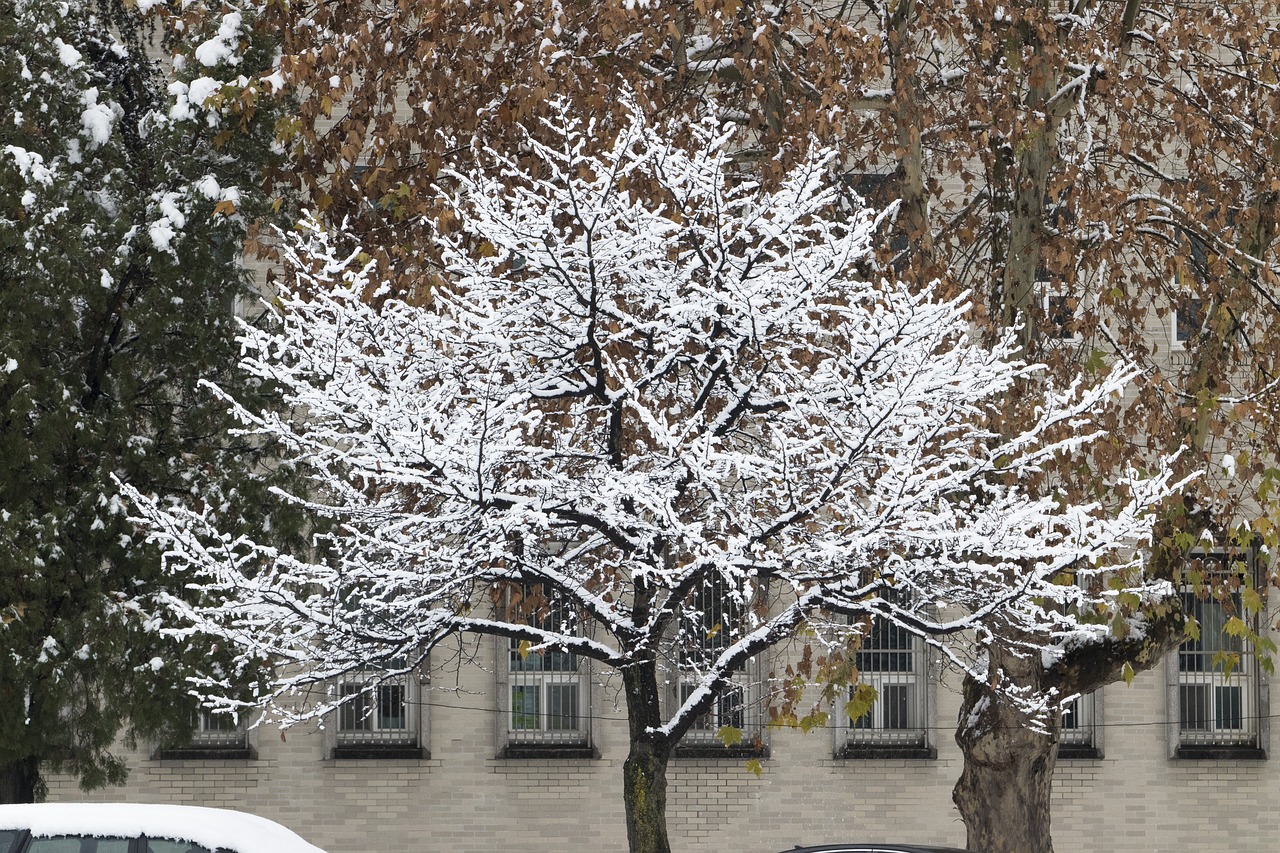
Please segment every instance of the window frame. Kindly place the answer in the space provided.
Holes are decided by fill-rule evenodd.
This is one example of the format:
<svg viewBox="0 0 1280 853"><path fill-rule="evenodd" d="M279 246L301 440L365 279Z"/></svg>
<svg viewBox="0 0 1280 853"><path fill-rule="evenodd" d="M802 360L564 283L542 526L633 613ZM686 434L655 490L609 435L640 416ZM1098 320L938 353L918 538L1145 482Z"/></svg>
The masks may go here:
<svg viewBox="0 0 1280 853"><path fill-rule="evenodd" d="M1100 759L1104 757L1102 739L1104 728L1101 724L1103 718L1104 694L1103 687L1077 696L1064 709L1058 731L1058 757L1064 759ZM1069 714L1075 715L1071 726L1066 722Z"/></svg>
<svg viewBox="0 0 1280 853"><path fill-rule="evenodd" d="M213 713L192 701L189 712L192 724L191 735L185 742L156 748L152 756L153 760L230 760L234 761L253 760L257 758L257 752L252 743L244 714L239 714L231 728L212 728L210 720L233 719L230 715Z"/></svg>
<svg viewBox="0 0 1280 853"><path fill-rule="evenodd" d="M1269 683L1251 646L1245 638L1231 638L1226 645L1236 645L1235 649L1207 648L1205 608L1218 607L1223 625L1229 617L1224 605L1215 600L1195 597L1195 590L1184 583L1178 593L1200 623L1201 638L1185 640L1167 657L1169 756L1178 759L1265 759L1269 757ZM1256 584L1256 555L1249 553L1197 552L1185 559L1204 562L1206 575L1211 574L1209 563L1218 563L1222 568L1212 573L1224 578L1236 573L1231 568L1237 562L1244 563L1244 573ZM1238 713L1240 726L1219 725L1219 691L1239 686L1240 690ZM1204 705L1207 725L1188 726L1185 716L1188 689L1198 689L1209 693ZM1240 656L1239 663L1227 674L1216 659L1223 651ZM1265 613L1248 615L1237 605L1239 617L1252 621L1255 631Z"/></svg>
<svg viewBox="0 0 1280 853"><path fill-rule="evenodd" d="M833 715L839 722L835 726L836 758L896 758L937 759L937 750L931 734L936 731L936 680L933 653L923 638L880 616L874 616L860 647L853 653L858 675L858 682L848 688L850 700L858 684L870 685L877 691L878 697L867 713L856 720L850 719L842 706L834 709ZM890 705L881 703L888 689L904 686L913 687L914 697L907 700L906 710L913 718L908 726L892 726L886 718ZM906 656L907 667L890 665Z"/></svg>
<svg viewBox="0 0 1280 853"><path fill-rule="evenodd" d="M524 759L547 758L599 758L599 751L594 747L592 718L591 661L584 656L562 649L526 650L522 656L520 640L495 636L495 676L497 707L496 734L499 758ZM565 714L551 714L550 691L573 686L577 705L573 712L577 725L570 728L553 728L548 725L551 720ZM516 690L536 691L538 705L536 711L523 713L538 720L537 726L517 726L515 700ZM511 618L516 604L511 597L519 589L521 599L533 594L531 584L516 584L501 593L498 607L507 609L504 618ZM562 619L554 604L548 603L546 614L531 614L536 623ZM568 660L569 666L527 666L530 659L545 662L549 660Z"/></svg>
<svg viewBox="0 0 1280 853"><path fill-rule="evenodd" d="M769 755L764 709L765 701L764 664L761 654L746 661L742 668L730 676L731 687L717 696L712 706L695 720L673 749L673 756L681 758L761 758ZM707 631L705 615L690 625L683 625L683 643L677 642L674 652L675 677L669 679L666 700L672 710L680 706L700 683L699 661L716 655L730 644L732 631L726 627L726 622L740 627L747 614L736 612L722 578L715 576L693 590L682 607L690 607L701 613L713 612L717 622ZM726 744L719 734L725 725L738 729L742 735L735 745ZM730 714L741 714L740 725L738 720L724 720Z"/></svg>
<svg viewBox="0 0 1280 853"><path fill-rule="evenodd" d="M363 693L364 698L344 701L331 712L329 728L331 732L330 755L333 759L425 759L430 757L426 745L427 706L422 700L423 676L417 672L389 673L386 669L366 668L348 672L336 678L332 688L336 699ZM399 702L403 712L404 726L382 725L382 691L396 688L403 690Z"/></svg>

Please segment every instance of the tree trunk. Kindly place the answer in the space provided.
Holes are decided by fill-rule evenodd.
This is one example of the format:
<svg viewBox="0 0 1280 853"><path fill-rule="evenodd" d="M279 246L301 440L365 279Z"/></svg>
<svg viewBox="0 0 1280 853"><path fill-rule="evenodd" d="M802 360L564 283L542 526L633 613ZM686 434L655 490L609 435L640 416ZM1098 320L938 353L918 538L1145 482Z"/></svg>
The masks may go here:
<svg viewBox="0 0 1280 853"><path fill-rule="evenodd" d="M33 755L21 759L0 763L0 804L27 803L35 802L41 787L38 758Z"/></svg>
<svg viewBox="0 0 1280 853"><path fill-rule="evenodd" d="M668 738L654 733L661 724L658 683L654 663L642 663L622 670L630 730L630 750L624 765L624 798L628 840L630 853L671 853L666 822L666 773L671 747Z"/></svg>
<svg viewBox="0 0 1280 853"><path fill-rule="evenodd" d="M986 684L966 678L956 737L964 757L964 768L952 794L967 829L967 848L978 853L1053 853L1050 828L1050 798L1053 772L1057 753L1057 734L1038 732L1029 727L1027 717L998 698Z"/></svg>

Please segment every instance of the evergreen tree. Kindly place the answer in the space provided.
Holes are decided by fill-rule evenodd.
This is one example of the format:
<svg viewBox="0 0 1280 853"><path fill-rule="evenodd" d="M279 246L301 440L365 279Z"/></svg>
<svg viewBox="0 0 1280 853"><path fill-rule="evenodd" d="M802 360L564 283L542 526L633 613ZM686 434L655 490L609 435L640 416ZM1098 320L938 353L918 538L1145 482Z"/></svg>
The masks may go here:
<svg viewBox="0 0 1280 853"><path fill-rule="evenodd" d="M250 294L240 255L252 224L267 210L259 176L273 152L272 46L252 31L250 18L222 4L196 9L185 26L156 0L0 0L0 802L28 801L41 797L43 771L73 772L85 788L122 781L126 767L109 749L117 737L180 740L191 730L193 711L184 678L198 662L217 664L213 651L163 639L144 602L164 591L158 555L135 540L116 499L115 476L162 496L181 494L248 523L263 489L239 477L264 466L259 450L226 437L224 405L197 387L202 378L235 383L233 305ZM195 471L217 471L214 488L195 489Z"/></svg>

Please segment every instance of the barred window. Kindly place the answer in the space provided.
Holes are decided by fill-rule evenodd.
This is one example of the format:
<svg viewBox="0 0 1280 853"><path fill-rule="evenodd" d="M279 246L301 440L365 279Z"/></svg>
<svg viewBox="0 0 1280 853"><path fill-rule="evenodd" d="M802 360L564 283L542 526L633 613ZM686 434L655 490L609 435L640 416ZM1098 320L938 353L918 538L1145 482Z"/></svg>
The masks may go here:
<svg viewBox="0 0 1280 853"><path fill-rule="evenodd" d="M920 637L884 618L876 617L855 656L859 682L871 686L878 696L866 714L855 719L845 718L844 745L846 752L872 752L887 749L919 751L928 749L928 717L930 685L925 644Z"/></svg>
<svg viewBox="0 0 1280 853"><path fill-rule="evenodd" d="M416 679L407 674L389 674L385 671L370 669L347 674L337 686L337 694L344 700L337 710L335 757L420 756L422 704Z"/></svg>
<svg viewBox="0 0 1280 853"><path fill-rule="evenodd" d="M1198 747L1258 748L1259 744L1259 721L1262 716L1259 667L1252 645L1243 634L1248 628L1256 628L1255 616L1244 611L1243 595L1248 579L1244 565L1221 554L1197 556L1194 563L1205 579L1202 590L1186 586L1182 590L1184 613L1196 622L1199 636L1184 640L1177 653L1176 701L1178 722L1177 753L1194 758Z"/></svg>
<svg viewBox="0 0 1280 853"><path fill-rule="evenodd" d="M505 640L505 666L499 673L499 695L506 697L505 730L507 755L517 755L527 748L534 756L541 750L562 748L581 749L590 748L590 694L587 662L578 655L563 648L548 647L536 648L524 640ZM570 607L544 594L542 585L523 585L506 591L508 610L532 626L551 632L577 633L579 623Z"/></svg>
<svg viewBox="0 0 1280 853"><path fill-rule="evenodd" d="M746 616L743 605L733 598L724 579L717 576L708 580L693 591L686 602L681 619L680 641L677 650L680 673L673 699L682 705L700 685L701 677L725 649L740 638ZM735 729L741 734L736 749L759 753L763 748L763 713L764 692L759 659L753 659L731 677L731 684L716 698L711 707L696 720L680 741L681 751L721 750L727 747L720 731L725 728Z"/></svg>

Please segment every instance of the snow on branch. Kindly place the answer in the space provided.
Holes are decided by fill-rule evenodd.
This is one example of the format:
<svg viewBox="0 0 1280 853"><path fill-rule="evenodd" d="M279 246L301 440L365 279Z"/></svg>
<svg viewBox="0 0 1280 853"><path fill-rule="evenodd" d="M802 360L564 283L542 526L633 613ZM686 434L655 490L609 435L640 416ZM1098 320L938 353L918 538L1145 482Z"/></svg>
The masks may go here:
<svg viewBox="0 0 1280 853"><path fill-rule="evenodd" d="M1076 506L1026 488L1027 478L1096 439L1093 416L1133 375L1124 369L1090 387L1044 390L1038 416L1011 434L996 428L1006 394L1041 382L1037 368L1019 361L1012 337L987 348L969 337L968 303L861 277L857 271L873 250L874 215L837 213L834 152L818 151L771 190L732 170L732 133L711 119L694 127L692 148L676 147L636 109L617 130L580 121L562 103L528 141L535 164L491 150L478 170L447 174L439 191L454 215L434 228L445 270L411 302L394 297L350 239L306 220L290 239L297 286L274 302L275 324L242 327L243 370L281 391L280 411L253 411L228 398L246 432L279 448L282 459L312 475L309 493L281 495L318 519L314 554L286 555L222 532L213 508L162 504L125 487L151 537L164 545L169 570L189 576L188 597L172 601L171 631L202 630L225 636L249 658L291 662L261 694L285 720L325 712L337 698L300 710L286 704L291 692L373 661L416 659L452 633L489 634L565 650L617 667L681 660L680 639L717 634L715 652L698 659L695 688L662 729L677 738L747 662L822 613L854 618L875 614L927 635L962 632L994 619L1065 638L1087 592L1057 583L1064 568L1101 564L1139 567L1151 508L1172 490L1166 472L1125 484L1116 506ZM494 610L494 590L505 584L535 585L576 616L557 628ZM699 592L715 587L726 600L714 618L696 607Z"/></svg>

